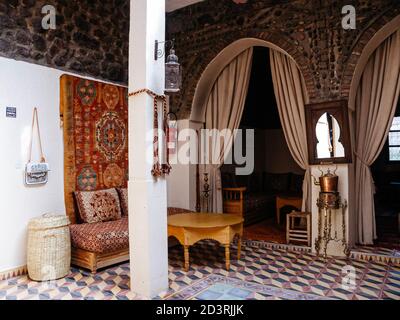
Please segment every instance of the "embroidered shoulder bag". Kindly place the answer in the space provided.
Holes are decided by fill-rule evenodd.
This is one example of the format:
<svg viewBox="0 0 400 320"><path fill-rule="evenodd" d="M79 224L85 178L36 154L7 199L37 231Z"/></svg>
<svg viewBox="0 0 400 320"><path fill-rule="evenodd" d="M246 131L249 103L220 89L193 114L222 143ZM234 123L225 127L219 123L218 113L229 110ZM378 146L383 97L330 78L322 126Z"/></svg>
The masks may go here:
<svg viewBox="0 0 400 320"><path fill-rule="evenodd" d="M25 168L25 181L26 185L34 185L43 184L47 183L48 179L49 165L46 161L43 152L39 126L38 111L35 106L33 113L32 126L29 150L29 158ZM41 156L40 162L32 161L32 149L35 121L37 126L37 131Z"/></svg>

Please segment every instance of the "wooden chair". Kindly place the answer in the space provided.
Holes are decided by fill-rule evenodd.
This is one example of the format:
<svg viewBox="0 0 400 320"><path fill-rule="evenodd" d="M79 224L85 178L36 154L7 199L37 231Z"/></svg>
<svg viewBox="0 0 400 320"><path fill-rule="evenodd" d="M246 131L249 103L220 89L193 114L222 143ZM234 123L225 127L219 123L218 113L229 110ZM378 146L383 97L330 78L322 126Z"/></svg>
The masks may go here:
<svg viewBox="0 0 400 320"><path fill-rule="evenodd" d="M243 187L239 187L241 188L224 188L222 189L223 199L223 209L224 213L238 214L242 216L244 215L244 194L247 188Z"/></svg>

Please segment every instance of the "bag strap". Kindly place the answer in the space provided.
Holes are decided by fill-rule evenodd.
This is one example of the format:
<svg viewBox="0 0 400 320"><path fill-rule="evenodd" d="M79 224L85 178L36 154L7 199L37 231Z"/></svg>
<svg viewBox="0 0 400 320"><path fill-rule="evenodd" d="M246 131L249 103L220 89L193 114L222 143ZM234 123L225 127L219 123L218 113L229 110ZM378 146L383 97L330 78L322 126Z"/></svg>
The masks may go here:
<svg viewBox="0 0 400 320"><path fill-rule="evenodd" d="M30 163L32 159L32 150L33 138L35 123L36 121L37 126L37 130L39 142L40 151L41 155L41 160L40 160L42 163L46 161L43 152L41 139L39 123L38 112L37 108L35 107L33 111L32 124L30 141L29 152L29 158L28 163Z"/></svg>

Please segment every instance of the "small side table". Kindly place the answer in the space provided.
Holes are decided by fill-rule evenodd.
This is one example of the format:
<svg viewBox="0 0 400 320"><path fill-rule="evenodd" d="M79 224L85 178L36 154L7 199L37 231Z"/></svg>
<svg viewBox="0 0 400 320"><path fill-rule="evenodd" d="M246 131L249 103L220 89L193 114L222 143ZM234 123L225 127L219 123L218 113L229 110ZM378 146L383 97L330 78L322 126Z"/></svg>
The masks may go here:
<svg viewBox="0 0 400 320"><path fill-rule="evenodd" d="M236 214L195 213L188 213L184 214L179 214L168 217L168 237L173 236L184 246L184 268L186 272L189 270L189 247L201 240L210 239L217 241L225 247L225 252L226 268L228 272L230 269L230 244L236 235L239 235L237 250L237 258L239 261L241 254L241 240L243 233L243 217Z"/></svg>
<svg viewBox="0 0 400 320"><path fill-rule="evenodd" d="M276 198L276 216L278 225L280 225L280 211L282 207L288 206L292 206L296 208L296 209L300 211L302 206L302 199L301 197L297 197L279 196L279 194Z"/></svg>
<svg viewBox="0 0 400 320"><path fill-rule="evenodd" d="M288 245L291 241L302 242L306 243L310 248L311 244L311 213L307 212L297 212L293 211L287 215L286 232L286 237ZM295 228L295 218L306 219L306 229L302 228Z"/></svg>

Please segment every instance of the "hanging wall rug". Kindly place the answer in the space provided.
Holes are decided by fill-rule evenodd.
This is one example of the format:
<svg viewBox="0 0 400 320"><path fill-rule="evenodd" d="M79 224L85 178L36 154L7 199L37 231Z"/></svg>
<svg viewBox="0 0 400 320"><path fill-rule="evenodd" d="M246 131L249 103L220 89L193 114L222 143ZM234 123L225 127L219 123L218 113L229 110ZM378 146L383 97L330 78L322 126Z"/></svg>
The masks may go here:
<svg viewBox="0 0 400 320"><path fill-rule="evenodd" d="M64 170L66 210L69 217L74 216L74 208L73 191L90 191L118 187L127 187L128 173L128 105L127 100L128 94L127 89L122 87L89 80L67 75L63 75L61 79L61 117L64 133Z"/></svg>

